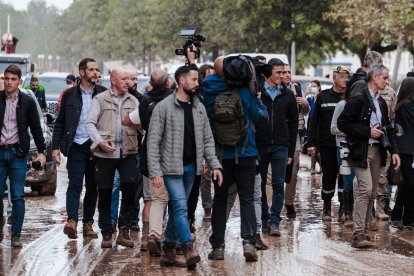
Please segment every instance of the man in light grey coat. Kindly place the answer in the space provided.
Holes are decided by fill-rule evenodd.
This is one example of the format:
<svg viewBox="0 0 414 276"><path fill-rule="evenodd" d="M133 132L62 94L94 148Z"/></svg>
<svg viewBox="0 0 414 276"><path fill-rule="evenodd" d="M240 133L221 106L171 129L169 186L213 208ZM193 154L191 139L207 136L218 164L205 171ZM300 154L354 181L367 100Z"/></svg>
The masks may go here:
<svg viewBox="0 0 414 276"><path fill-rule="evenodd" d="M206 111L203 105L195 95L198 85L198 72L194 66L183 66L177 69L175 76L178 86L177 91L160 102L154 109L151 119L148 136L148 168L152 186L157 187L165 184L173 207L166 228L161 265L172 265L176 264L175 249L177 238L186 258L187 267L192 269L200 260L200 256L193 248L187 215L187 202L193 183L194 178L196 174L200 175L203 170L203 158L207 161L209 166L213 171L213 178L220 186L222 181L221 165L216 156L214 141Z"/></svg>

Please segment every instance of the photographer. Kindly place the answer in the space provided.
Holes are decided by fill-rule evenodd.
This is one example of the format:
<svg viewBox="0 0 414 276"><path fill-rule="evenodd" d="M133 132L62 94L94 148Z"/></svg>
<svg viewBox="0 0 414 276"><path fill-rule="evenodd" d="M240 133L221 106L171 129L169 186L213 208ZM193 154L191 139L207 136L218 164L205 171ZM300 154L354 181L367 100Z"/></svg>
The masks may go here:
<svg viewBox="0 0 414 276"><path fill-rule="evenodd" d="M349 157L352 161L357 178L357 184L354 184L354 204L353 219L354 225L352 247L359 248L365 248L372 247L375 245L368 236L368 229L370 220L370 216L378 185L381 166L385 166L387 149L392 155L392 161L398 168L400 165L400 160L394 137L394 135L387 133L386 129L390 124L387 106L383 98L379 95L378 91L384 89L389 83L389 70L383 65L375 64L370 67L367 74L368 85L361 93L354 96L349 100L345 106L344 110L338 118L338 128L347 135L348 141L351 145Z"/></svg>

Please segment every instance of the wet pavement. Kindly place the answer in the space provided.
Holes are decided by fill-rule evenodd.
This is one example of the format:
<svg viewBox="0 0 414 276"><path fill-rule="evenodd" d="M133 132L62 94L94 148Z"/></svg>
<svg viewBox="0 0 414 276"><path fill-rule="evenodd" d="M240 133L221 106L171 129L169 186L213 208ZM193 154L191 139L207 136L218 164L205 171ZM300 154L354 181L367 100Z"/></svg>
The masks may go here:
<svg viewBox="0 0 414 276"><path fill-rule="evenodd" d="M100 248L101 236L97 239L87 240L82 237L82 226L78 226L78 240L70 240L62 233L65 219L65 194L67 186L67 176L64 163L58 169L58 188L55 196L41 197L30 194L30 188L26 189L26 215L22 235L23 249L14 249L10 248L10 225L5 226L5 237L0 246L0 275L352 275L414 275L414 231L406 230L400 231L390 228L387 221L379 223L379 231L370 233L377 246L370 250L357 250L350 246L352 230L335 221L339 202L334 203L334 217L331 223L321 222L322 202L320 198L321 175L310 176L309 168L309 157L301 156L302 167L300 171L295 205L297 213L297 219L287 221L284 210L282 214L284 219L280 225L282 237L263 236L263 240L271 247L267 251L258 251L259 261L255 263L245 263L242 251L242 241L239 235L240 229L239 209L237 203L232 211L227 226L225 256L225 261L209 261L207 256L211 249L207 239L211 233L210 223L202 221L203 212L200 201L196 214L196 240L195 245L202 258L195 271L188 271L184 268L159 268L159 258L149 258L148 253L139 251L140 232L132 232L132 237L136 243L135 249L126 248L122 246L114 246L112 250ZM96 221L93 228L98 229ZM8 203L5 197L4 206Z"/></svg>

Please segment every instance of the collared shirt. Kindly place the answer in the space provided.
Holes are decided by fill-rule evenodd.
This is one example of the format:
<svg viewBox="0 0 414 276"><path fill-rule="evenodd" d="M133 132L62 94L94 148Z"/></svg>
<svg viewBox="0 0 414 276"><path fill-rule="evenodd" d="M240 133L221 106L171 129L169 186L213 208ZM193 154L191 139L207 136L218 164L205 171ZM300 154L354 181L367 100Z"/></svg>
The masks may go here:
<svg viewBox="0 0 414 276"><path fill-rule="evenodd" d="M374 111L373 109L372 111L370 119L370 126L371 128L376 125L378 125L378 127L381 127L382 125L382 114L379 103L378 98L380 97L380 93L378 93L374 94L370 89L369 91L376 110ZM375 143L379 143L380 142L376 139L370 138L369 140L369 144Z"/></svg>
<svg viewBox="0 0 414 276"><path fill-rule="evenodd" d="M78 123L74 139L74 142L80 145L84 144L88 139L89 141L89 136L86 131L85 126L85 122L88 116L88 115L92 101L93 87L91 91L87 91L80 85L81 94L82 98L82 109L81 111L79 123Z"/></svg>
<svg viewBox="0 0 414 276"><path fill-rule="evenodd" d="M0 142L1 145L5 145L9 144L10 145L19 142L18 129L16 110L20 92L19 91L14 99L6 95L6 104L4 114L3 125L1 133Z"/></svg>
<svg viewBox="0 0 414 276"><path fill-rule="evenodd" d="M264 86L267 92L271 97L273 101L274 101L274 100L279 93L281 88L281 84L276 85L274 88L272 88L267 84L269 83L265 82Z"/></svg>

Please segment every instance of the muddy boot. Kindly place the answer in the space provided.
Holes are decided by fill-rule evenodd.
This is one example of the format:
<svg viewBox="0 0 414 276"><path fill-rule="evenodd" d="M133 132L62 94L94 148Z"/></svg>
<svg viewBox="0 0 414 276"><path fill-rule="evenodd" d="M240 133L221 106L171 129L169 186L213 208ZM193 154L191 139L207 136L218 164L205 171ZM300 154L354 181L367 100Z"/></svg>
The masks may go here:
<svg viewBox="0 0 414 276"><path fill-rule="evenodd" d="M64 227L64 234L65 234L71 239L77 239L77 224L74 220L70 219L66 222L66 223Z"/></svg>
<svg viewBox="0 0 414 276"><path fill-rule="evenodd" d="M378 200L377 198L377 203L376 218L380 220L389 220L389 216L385 213L385 199L383 198L379 198Z"/></svg>
<svg viewBox="0 0 414 276"><path fill-rule="evenodd" d="M4 231L3 231L5 223L5 219L4 217L0 217L1 218L0 225L1 229L0 227L0 242L2 242L4 238Z"/></svg>
<svg viewBox="0 0 414 276"><path fill-rule="evenodd" d="M292 219L296 218L296 212L293 204L291 205L289 205L285 204L287 218L292 218Z"/></svg>
<svg viewBox="0 0 414 276"><path fill-rule="evenodd" d="M208 255L208 259L211 260L224 260L224 253L225 245L223 244L218 247L213 249Z"/></svg>
<svg viewBox="0 0 414 276"><path fill-rule="evenodd" d="M343 192L344 198L344 211L345 217L344 226L347 227L353 227L352 214L352 208L353 202L351 197L353 196L351 191L345 191Z"/></svg>
<svg viewBox="0 0 414 276"><path fill-rule="evenodd" d="M147 251L148 249L147 244L148 240L149 228L149 222L145 221L143 221L142 236L141 241L141 245L140 250L143 251Z"/></svg>
<svg viewBox="0 0 414 276"><path fill-rule="evenodd" d="M246 243L244 244L243 245L243 254L245 258L246 262L251 262L259 260L257 255L255 246L251 244L247 243Z"/></svg>
<svg viewBox="0 0 414 276"><path fill-rule="evenodd" d="M13 233L12 232L11 243L11 247L16 248L21 248L22 246L22 244L20 240L20 233L17 234Z"/></svg>
<svg viewBox="0 0 414 276"><path fill-rule="evenodd" d="M269 225L268 221L266 221L262 220L262 233L265 234L269 234Z"/></svg>
<svg viewBox="0 0 414 276"><path fill-rule="evenodd" d="M354 236L352 241L351 246L355 248L369 248L374 247L374 243L369 240L365 235L362 234L358 234Z"/></svg>
<svg viewBox="0 0 414 276"><path fill-rule="evenodd" d="M195 268L194 265L196 265L201 260L200 257L198 253L194 248L192 242L188 242L186 243L181 245L181 248L183 252L186 259L186 264L189 269L193 269Z"/></svg>
<svg viewBox="0 0 414 276"><path fill-rule="evenodd" d="M255 246L257 250L266 250L270 248L265 244L261 238L260 234L256 234L256 237L255 235L256 242Z"/></svg>
<svg viewBox="0 0 414 276"><path fill-rule="evenodd" d="M116 244L131 248L134 247L134 243L130 237L129 230L127 227L124 226L119 229L119 231L118 236L116 242Z"/></svg>
<svg viewBox="0 0 414 276"><path fill-rule="evenodd" d="M93 222L91 221L88 222L83 224L83 237L86 238L86 237L93 238L98 238L98 234L93 230Z"/></svg>
<svg viewBox="0 0 414 276"><path fill-rule="evenodd" d="M206 222L211 221L211 208L208 208L204 209L205 214L204 215L203 221Z"/></svg>
<svg viewBox="0 0 414 276"><path fill-rule="evenodd" d="M176 245L174 244L164 243L162 247L162 252L160 261L160 265L170 267L168 266L173 266L175 265L177 261L176 260L175 247Z"/></svg>
<svg viewBox="0 0 414 276"><path fill-rule="evenodd" d="M328 200L324 200L323 210L322 221L331 221L331 201L329 198Z"/></svg>
<svg viewBox="0 0 414 276"><path fill-rule="evenodd" d="M101 244L101 248L112 248L112 236L110 235L105 235L102 240Z"/></svg>
<svg viewBox="0 0 414 276"><path fill-rule="evenodd" d="M159 238L154 234L151 234L148 239L147 246L149 253L152 256L161 256L161 242Z"/></svg>

